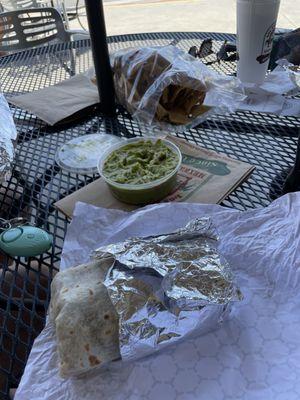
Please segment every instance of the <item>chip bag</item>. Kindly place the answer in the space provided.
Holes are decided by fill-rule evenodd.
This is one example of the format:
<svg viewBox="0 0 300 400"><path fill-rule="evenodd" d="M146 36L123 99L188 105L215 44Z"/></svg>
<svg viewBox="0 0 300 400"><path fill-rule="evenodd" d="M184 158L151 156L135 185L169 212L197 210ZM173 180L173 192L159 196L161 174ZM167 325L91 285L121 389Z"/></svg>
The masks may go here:
<svg viewBox="0 0 300 400"><path fill-rule="evenodd" d="M234 77L221 75L209 69L201 62L177 47L169 45L162 47L147 47L135 49L126 49L116 52L112 58L115 89L118 102L126 108L138 122L161 130L182 131L194 127L214 113L223 113L235 111L240 103L245 98L240 81Z"/></svg>

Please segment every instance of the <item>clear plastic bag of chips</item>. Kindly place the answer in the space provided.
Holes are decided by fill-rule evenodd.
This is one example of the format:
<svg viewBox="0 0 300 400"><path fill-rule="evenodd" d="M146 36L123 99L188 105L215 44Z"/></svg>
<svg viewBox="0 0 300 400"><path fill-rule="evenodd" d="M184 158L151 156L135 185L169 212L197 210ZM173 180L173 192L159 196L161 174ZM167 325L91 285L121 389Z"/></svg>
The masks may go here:
<svg viewBox="0 0 300 400"><path fill-rule="evenodd" d="M137 121L148 126L162 130L181 131L194 127L214 113L221 113L234 112L245 97L241 83L237 78L220 74L210 69L197 59L177 47L169 45L162 47L147 47L135 49L126 49L116 52L112 58L116 95L118 100L132 115Z"/></svg>

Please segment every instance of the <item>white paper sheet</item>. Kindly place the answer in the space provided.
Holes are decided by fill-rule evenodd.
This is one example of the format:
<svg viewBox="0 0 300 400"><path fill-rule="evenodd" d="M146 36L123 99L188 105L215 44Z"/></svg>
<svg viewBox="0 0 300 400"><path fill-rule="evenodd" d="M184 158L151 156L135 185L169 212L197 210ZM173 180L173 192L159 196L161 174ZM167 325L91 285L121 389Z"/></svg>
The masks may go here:
<svg viewBox="0 0 300 400"><path fill-rule="evenodd" d="M130 236L156 234L169 231L182 226L192 218L211 215L220 235L220 250L232 265L244 295L244 300L233 307L231 318L217 330L205 335L168 348L163 352L126 365L122 368L113 367L108 370L89 375L86 379L62 380L57 375L57 359L52 328L49 324L35 341L23 376L15 400L159 400L294 400L300 397L300 312L300 193L284 196L267 208L242 212L211 205L169 203L151 206L129 213L121 211L101 209L81 203L77 203L73 220L68 231L64 247L62 269L87 260L90 251L100 245L123 240Z"/></svg>
<svg viewBox="0 0 300 400"><path fill-rule="evenodd" d="M285 97L281 95L275 95L249 94L245 100L240 104L239 109L242 110L247 110L255 112L259 112L272 113L278 115L280 115L283 109L285 101Z"/></svg>
<svg viewBox="0 0 300 400"><path fill-rule="evenodd" d="M292 72L286 68L289 63L284 60L279 60L281 61L277 67L269 74L267 76L263 84L259 85L248 83L245 84L245 90L247 97L239 106L239 110L247 110L257 112L265 112L285 116L300 116L300 99L287 99L282 95L287 94L295 94L299 92L299 88Z"/></svg>
<svg viewBox="0 0 300 400"><path fill-rule="evenodd" d="M286 98L281 112L280 115L285 116L300 116L300 99L292 99Z"/></svg>

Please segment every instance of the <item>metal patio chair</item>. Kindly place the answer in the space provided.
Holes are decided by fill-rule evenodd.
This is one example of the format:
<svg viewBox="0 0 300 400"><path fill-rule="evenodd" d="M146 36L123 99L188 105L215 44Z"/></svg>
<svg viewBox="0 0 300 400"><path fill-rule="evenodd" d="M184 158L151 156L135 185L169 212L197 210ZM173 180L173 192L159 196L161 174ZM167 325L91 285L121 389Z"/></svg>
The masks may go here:
<svg viewBox="0 0 300 400"><path fill-rule="evenodd" d="M69 20L75 19L76 17L74 10L69 13L65 8L64 2L58 0L56 1L52 0L46 1L48 0L2 0L0 3L0 12L11 11L21 9L35 8L52 7L56 8L60 12L63 17L66 29L69 29Z"/></svg>
<svg viewBox="0 0 300 400"><path fill-rule="evenodd" d="M0 51L5 52L9 52L16 51L43 45L52 41L59 41L66 42L71 41L74 35L82 35L86 38L88 33L84 31L66 30L64 24L61 14L55 8L49 7L45 7L41 8L35 8L21 9L0 13L0 32L1 36L0 43Z"/></svg>
<svg viewBox="0 0 300 400"><path fill-rule="evenodd" d="M88 31L87 26L85 22L83 22L82 17L86 17L86 13L85 4L84 0L67 0L69 1L61 0L63 1L58 1L58 9L62 8L62 12L67 22L76 19L83 30Z"/></svg>

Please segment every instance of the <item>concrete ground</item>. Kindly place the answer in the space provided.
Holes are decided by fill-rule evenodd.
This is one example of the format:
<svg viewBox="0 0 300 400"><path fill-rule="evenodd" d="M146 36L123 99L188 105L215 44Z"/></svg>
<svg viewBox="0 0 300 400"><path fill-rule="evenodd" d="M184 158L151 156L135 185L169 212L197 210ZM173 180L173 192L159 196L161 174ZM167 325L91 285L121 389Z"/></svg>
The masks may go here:
<svg viewBox="0 0 300 400"><path fill-rule="evenodd" d="M104 1L107 30L108 35L131 33L167 31L207 31L236 33L236 0L123 0L125 1L114 0ZM300 0L281 0L281 4L277 26L281 28L295 28L300 27ZM72 21L71 28L79 28L78 21ZM86 20L83 16L82 21L86 27Z"/></svg>

